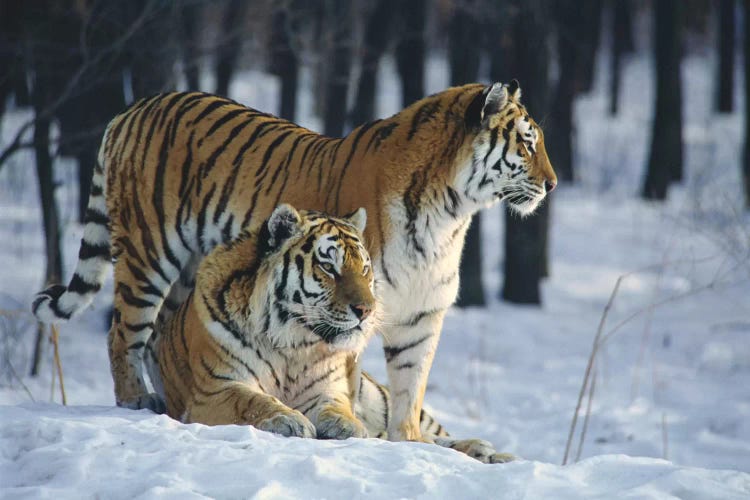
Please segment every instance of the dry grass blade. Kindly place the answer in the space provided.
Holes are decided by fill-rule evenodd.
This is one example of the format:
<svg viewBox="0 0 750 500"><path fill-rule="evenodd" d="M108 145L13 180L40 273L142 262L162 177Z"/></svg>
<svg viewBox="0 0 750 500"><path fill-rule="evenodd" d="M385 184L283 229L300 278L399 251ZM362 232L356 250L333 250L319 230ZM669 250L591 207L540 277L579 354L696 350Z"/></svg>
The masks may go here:
<svg viewBox="0 0 750 500"><path fill-rule="evenodd" d="M590 417L592 404L595 392L596 382L597 377L596 368L593 369L591 380L589 387L587 405L586 411L579 440L578 448L576 454L575 461L577 462L580 460Z"/></svg>
<svg viewBox="0 0 750 500"><path fill-rule="evenodd" d="M602 314L589 357L583 381L580 389L569 432L562 464L566 466L577 422L578 416L582 403L590 378L595 357L598 350L600 340L607 317L620 286L625 275L618 277L618 278Z"/></svg>
<svg viewBox="0 0 750 500"><path fill-rule="evenodd" d="M5 364L11 376L16 380L32 402L35 402L35 398L18 373L11 359L12 355L8 349L2 349L5 359ZM0 316L9 320L26 317L31 315L30 312L19 309L0 309ZM3 330L2 335L9 338L13 335L9 332Z"/></svg>

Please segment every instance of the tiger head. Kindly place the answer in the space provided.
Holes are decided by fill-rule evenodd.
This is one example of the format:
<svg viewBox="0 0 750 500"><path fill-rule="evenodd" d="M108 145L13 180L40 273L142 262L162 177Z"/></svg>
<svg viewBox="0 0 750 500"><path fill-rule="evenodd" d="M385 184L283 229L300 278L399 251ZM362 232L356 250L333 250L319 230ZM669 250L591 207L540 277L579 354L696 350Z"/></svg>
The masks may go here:
<svg viewBox="0 0 750 500"><path fill-rule="evenodd" d="M361 208L349 215L339 218L314 211L297 210L283 203L274 210L265 227L268 248L276 249L277 258L273 259L272 315L281 321L294 321L298 328L281 329L294 338L276 339L278 345L295 345L317 343L321 339L333 349L361 351L374 330L375 314L377 303L374 294L374 277L370 257L361 239L366 223L366 211Z"/></svg>
<svg viewBox="0 0 750 500"><path fill-rule="evenodd" d="M482 90L468 107L466 115L467 128L476 133L473 139L470 166L461 170L460 177L467 196L477 203L488 205L500 199L505 199L511 208L523 216L533 212L546 195L556 187L557 179L546 152L543 132L536 122L531 118L520 101L521 93L518 82L514 80L509 84L496 83Z"/></svg>

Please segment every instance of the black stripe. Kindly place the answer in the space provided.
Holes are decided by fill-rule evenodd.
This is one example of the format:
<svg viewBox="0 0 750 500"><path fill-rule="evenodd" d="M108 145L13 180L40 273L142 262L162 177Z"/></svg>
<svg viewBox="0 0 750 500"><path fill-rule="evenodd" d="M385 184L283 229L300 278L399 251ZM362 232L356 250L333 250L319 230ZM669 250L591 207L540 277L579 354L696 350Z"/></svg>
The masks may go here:
<svg viewBox="0 0 750 500"><path fill-rule="evenodd" d="M88 207L84 215L84 224L90 223L103 225L108 227L109 221L109 217L104 213L100 211L90 207Z"/></svg>
<svg viewBox="0 0 750 500"><path fill-rule="evenodd" d="M299 411L303 414L306 414L315 407L321 398L322 394L315 394L295 407ZM308 406L310 407L305 407Z"/></svg>
<svg viewBox="0 0 750 500"><path fill-rule="evenodd" d="M260 380L256 373L250 366L246 361L239 357L232 351L227 348L221 343L217 340L212 338L214 344L218 346L223 352L233 360L243 366L243 367L257 382L262 392L268 392L261 384Z"/></svg>
<svg viewBox="0 0 750 500"><path fill-rule="evenodd" d="M166 121L169 113L174 106L182 99L190 94L182 92L178 92L172 94L168 103L163 106L163 111L160 119L158 125L160 129L164 127Z"/></svg>
<svg viewBox="0 0 750 500"><path fill-rule="evenodd" d="M164 281L171 284L174 280L167 275L161 266L159 257L156 250L156 245L151 234L152 226L146 219L137 189L137 183L133 182L131 186L132 188L131 198L132 202L132 212L134 213L141 236L141 243L140 247L146 251L146 258L150 267L161 276Z"/></svg>
<svg viewBox="0 0 750 500"><path fill-rule="evenodd" d="M426 317L431 316L440 312L444 309L434 309L432 310L420 311L412 316L406 321L397 325L399 326L412 327L417 325L420 321Z"/></svg>
<svg viewBox="0 0 750 500"><path fill-rule="evenodd" d="M122 298L125 303L132 306L139 308L144 308L155 307L156 304L141 298L136 297L131 288L127 284L120 282L117 287L117 292Z"/></svg>
<svg viewBox="0 0 750 500"><path fill-rule="evenodd" d="M490 155L496 146L499 134L498 127L497 127L490 130L490 145L488 150L482 162L486 164L486 163Z"/></svg>
<svg viewBox="0 0 750 500"><path fill-rule="evenodd" d="M181 104L178 110L174 114L172 118L169 133L170 146L174 147L178 133L177 132L181 122L185 115L199 105L201 101L207 96L201 93L197 93L185 99ZM191 138L195 130L191 131Z"/></svg>
<svg viewBox="0 0 750 500"><path fill-rule="evenodd" d="M243 130L253 123L253 119L247 119L234 127L226 136L224 140L212 153L207 159L205 163L199 168L199 174L202 178L206 178L214 168L217 160L226 150L229 146L240 133Z"/></svg>
<svg viewBox="0 0 750 500"><path fill-rule="evenodd" d="M193 147L195 132L194 130L190 132L188 141L186 143L186 155L182 165L180 180L180 184L178 192L181 199L188 191L188 186L192 186L193 182L192 176L190 174L190 169L193 164Z"/></svg>
<svg viewBox="0 0 750 500"><path fill-rule="evenodd" d="M231 104L232 102L218 97L206 95L206 98L209 99L213 98L213 101L208 104L196 117L188 122L190 124L194 124L204 119L211 113L221 107Z"/></svg>
<svg viewBox="0 0 750 500"><path fill-rule="evenodd" d="M101 287L101 283L90 283L86 281L77 273L75 273L72 278L67 288L68 292L76 293L82 295L84 295L97 292Z"/></svg>
<svg viewBox="0 0 750 500"><path fill-rule="evenodd" d="M407 140L412 140L418 129L422 125L429 122L440 108L440 102L436 99L431 99L423 103L414 113L410 129L407 136Z"/></svg>
<svg viewBox="0 0 750 500"><path fill-rule="evenodd" d="M246 108L237 108L225 113L222 117L215 121L206 133L204 138L208 138L212 135L225 124L234 118L242 114L248 113L250 111Z"/></svg>
<svg viewBox="0 0 750 500"><path fill-rule="evenodd" d="M207 210L217 186L214 183L211 188L204 198L199 211L197 233L199 248L205 255L212 248L207 248L204 236L205 228L206 224Z"/></svg>
<svg viewBox="0 0 750 500"><path fill-rule="evenodd" d="M217 374L208 364L203 356L200 356L200 361L203 368L204 368L211 378L220 380L231 381L235 380L234 378L223 375Z"/></svg>
<svg viewBox="0 0 750 500"><path fill-rule="evenodd" d="M385 390L381 385L374 381L371 381L376 388L380 394L383 402L383 411L384 423L387 429L389 421L389 405L388 396Z"/></svg>
<svg viewBox="0 0 750 500"><path fill-rule="evenodd" d="M274 368L270 362L264 358L258 347L256 347L255 352L256 356L267 366L270 371L272 377L277 388L281 388L281 384L277 374Z"/></svg>
<svg viewBox="0 0 750 500"><path fill-rule="evenodd" d="M162 144L159 153L159 159L154 176L154 185L152 199L155 213L157 217L163 251L167 259L177 270L181 270L183 266L172 250L169 240L166 233L166 211L164 207L164 193L165 173L168 162L169 146L167 134L163 134Z"/></svg>
<svg viewBox="0 0 750 500"><path fill-rule="evenodd" d="M142 284L138 287L145 293L151 294L161 298L163 295L162 291L157 287L154 284L148 277L144 271L133 263L126 259L126 265L135 279Z"/></svg>
<svg viewBox="0 0 750 500"><path fill-rule="evenodd" d="M409 350L419 345L428 339L432 337L432 334L427 334L419 339L407 344L400 346L384 346L383 348L387 362L390 362L391 360L405 351Z"/></svg>
<svg viewBox="0 0 750 500"><path fill-rule="evenodd" d="M219 323L226 330L237 340L241 343L243 347L249 347L253 346L248 340L241 329L230 319L222 317L219 314L206 296L202 293L201 297L211 317L212 321Z"/></svg>
<svg viewBox="0 0 750 500"><path fill-rule="evenodd" d="M309 136L310 135L298 135L294 141L287 155L286 161L279 164L271 178L271 180L266 189L266 195L269 194L272 187L275 183L278 177L281 172L287 170L290 164L294 154L301 140ZM288 177L288 171L287 171L285 180L284 185L286 184L286 180ZM282 187L279 192L283 192L283 185ZM273 205L275 208L276 204Z"/></svg>
<svg viewBox="0 0 750 500"><path fill-rule="evenodd" d="M376 152L380 147L382 142L390 136L398 125L397 122L382 124L378 129L374 131L365 149L367 153L374 144Z"/></svg>
<svg viewBox="0 0 750 500"><path fill-rule="evenodd" d="M110 250L109 243L99 244L92 244L83 239L82 238L78 256L79 260L85 260L93 258L102 258L108 261L110 258Z"/></svg>
<svg viewBox="0 0 750 500"><path fill-rule="evenodd" d="M276 137L267 147L261 162L255 173L255 178L257 179L262 176L265 178L265 174L264 173L268 167L268 163L275 150L279 146L284 142L286 138L294 132L293 130L287 130Z"/></svg>
<svg viewBox="0 0 750 500"><path fill-rule="evenodd" d="M330 368L327 372L314 379L310 382L303 388L299 391L297 391L294 397L296 398L305 393L314 386L319 383L328 378L340 368L336 366Z"/></svg>
<svg viewBox="0 0 750 500"><path fill-rule="evenodd" d="M154 330L154 322L134 323L123 322L125 327L132 332L138 332L143 331L149 329Z"/></svg>

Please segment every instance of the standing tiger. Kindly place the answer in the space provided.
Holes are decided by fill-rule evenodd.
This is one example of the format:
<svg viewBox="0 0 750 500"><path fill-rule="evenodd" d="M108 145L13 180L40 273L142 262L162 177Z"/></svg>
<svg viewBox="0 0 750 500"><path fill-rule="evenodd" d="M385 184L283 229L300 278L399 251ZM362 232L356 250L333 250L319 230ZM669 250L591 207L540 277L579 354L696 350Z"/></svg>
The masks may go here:
<svg viewBox="0 0 750 500"><path fill-rule="evenodd" d="M55 285L40 293L32 305L37 318L47 322L67 319L87 305L100 287L110 260L114 261L115 289L113 322L109 335L109 351L117 404L132 408L157 407L159 398L147 392L142 365L146 342L173 283L214 247L258 226L280 202L339 215L363 206L371 218L365 236L382 298L384 348L393 407L387 431L390 440L422 440L419 419L427 380L445 314L457 297L459 262L466 230L474 213L504 198L520 214L530 214L557 182L546 153L542 131L521 104L518 82L508 84L470 85L451 88L418 101L390 118L361 125L344 138L326 137L279 118L243 106L227 99L195 92L162 94L140 101L113 119L105 132L95 170L78 265L69 286Z"/></svg>
<svg viewBox="0 0 750 500"><path fill-rule="evenodd" d="M288 436L345 439L349 437L385 436L390 405L387 390L366 374L360 377L355 361L374 331L377 320L377 303L370 258L360 238L367 218L362 208L345 218L336 218L309 211L297 211L289 205L280 205L257 231L242 234L230 243L219 245L200 262L193 291L174 314L164 314L147 344L145 362L156 391L165 401L167 414L186 423L223 424L244 424ZM434 434L436 443L456 449L487 463L509 461L511 455L495 453L490 443L479 440L452 440L440 425L423 412L421 422L423 434Z"/></svg>

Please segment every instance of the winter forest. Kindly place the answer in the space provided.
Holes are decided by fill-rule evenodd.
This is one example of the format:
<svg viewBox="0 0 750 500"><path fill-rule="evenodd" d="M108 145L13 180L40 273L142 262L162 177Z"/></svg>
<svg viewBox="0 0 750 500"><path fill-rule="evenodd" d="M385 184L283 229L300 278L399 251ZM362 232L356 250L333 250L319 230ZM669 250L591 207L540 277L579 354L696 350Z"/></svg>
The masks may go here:
<svg viewBox="0 0 750 500"><path fill-rule="evenodd" d="M0 0L0 498L750 498L750 126L750 1L715 0ZM446 314L424 396L424 407L457 439L479 438L518 460L487 465L456 451L428 443L351 438L342 441L284 437L248 426L184 424L165 415L116 407L106 338L112 321L112 276L82 315L51 327L36 320L30 309L35 294L51 283L68 283L75 269L100 142L109 121L139 99L163 92L186 90L217 94L332 137L344 137L361 124L390 116L432 94L467 83L510 82L519 81L522 104L538 124L559 184L532 215L521 217L502 202L472 216L460 262L458 299ZM375 335L358 361L378 382L388 383L382 336Z"/></svg>

